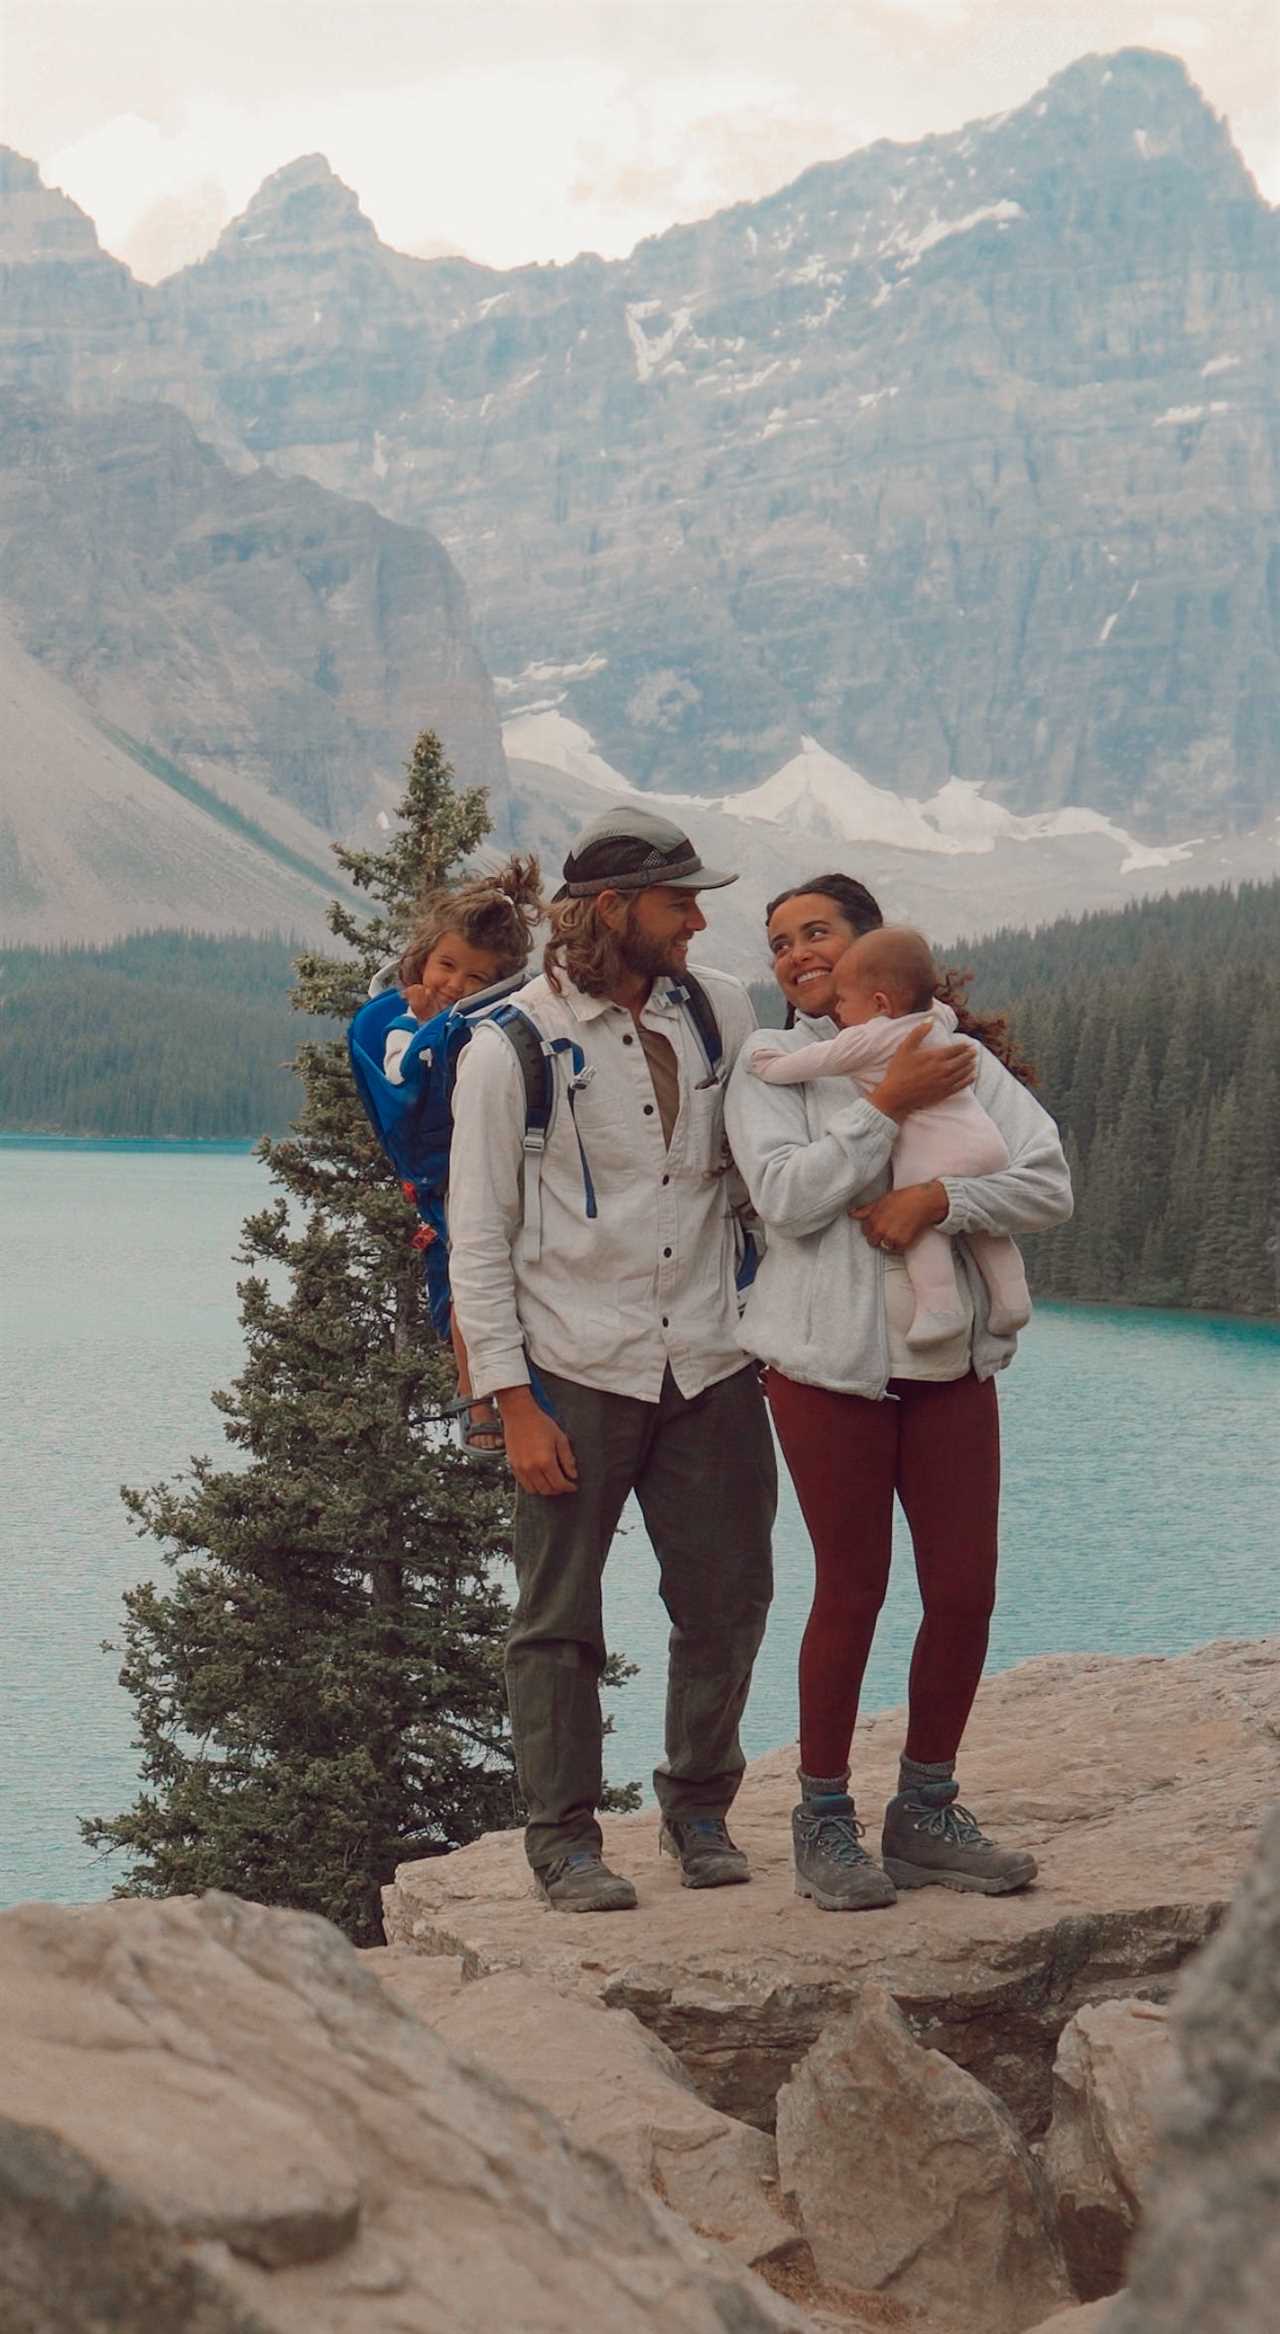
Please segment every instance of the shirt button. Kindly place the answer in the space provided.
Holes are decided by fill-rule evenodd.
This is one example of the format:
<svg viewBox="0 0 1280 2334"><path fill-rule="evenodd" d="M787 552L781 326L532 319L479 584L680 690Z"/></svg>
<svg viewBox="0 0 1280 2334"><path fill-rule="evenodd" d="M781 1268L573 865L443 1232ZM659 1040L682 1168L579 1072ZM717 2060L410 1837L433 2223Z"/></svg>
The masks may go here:
<svg viewBox="0 0 1280 2334"><path fill-rule="evenodd" d="M669 1325L669 1320L667 1316L662 1316L661 1324L665 1330Z"/></svg>
<svg viewBox="0 0 1280 2334"><path fill-rule="evenodd" d="M672 1248L670 1246L663 1248L663 1256L668 1259L672 1257L673 1252Z"/></svg>
<svg viewBox="0 0 1280 2334"><path fill-rule="evenodd" d="M661 1179L663 1187L669 1185L671 1179L669 1174L665 1173L664 1174Z"/></svg>
<svg viewBox="0 0 1280 2334"><path fill-rule="evenodd" d="M653 1115L654 1111L654 1105L650 1104L644 1104L643 1109L645 1115Z"/></svg>
<svg viewBox="0 0 1280 2334"><path fill-rule="evenodd" d="M629 1046L634 1043L634 1036L630 1033L625 1033L622 1038L622 1044Z"/></svg>

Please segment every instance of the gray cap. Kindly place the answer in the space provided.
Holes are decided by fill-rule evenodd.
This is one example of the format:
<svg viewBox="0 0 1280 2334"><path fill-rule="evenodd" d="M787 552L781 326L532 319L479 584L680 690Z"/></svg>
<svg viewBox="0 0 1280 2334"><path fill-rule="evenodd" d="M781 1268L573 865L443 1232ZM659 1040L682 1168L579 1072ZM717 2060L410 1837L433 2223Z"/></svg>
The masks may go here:
<svg viewBox="0 0 1280 2334"><path fill-rule="evenodd" d="M646 807L627 804L603 811L578 834L563 865L564 882L554 899L589 897L606 889L635 892L657 886L697 890L723 887L738 880L737 875L705 866L688 836L673 822Z"/></svg>

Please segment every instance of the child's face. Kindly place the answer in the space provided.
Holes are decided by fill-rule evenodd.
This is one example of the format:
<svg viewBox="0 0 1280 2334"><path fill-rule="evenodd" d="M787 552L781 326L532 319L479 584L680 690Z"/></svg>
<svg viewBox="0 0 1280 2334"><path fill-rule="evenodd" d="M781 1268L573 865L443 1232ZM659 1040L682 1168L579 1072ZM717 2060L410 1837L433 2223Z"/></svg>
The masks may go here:
<svg viewBox="0 0 1280 2334"><path fill-rule="evenodd" d="M859 963L857 947L846 952L835 968L835 996L831 1015L842 1028L860 1026L879 1016L892 1014L892 1005L884 993L876 990L872 980Z"/></svg>
<svg viewBox="0 0 1280 2334"><path fill-rule="evenodd" d="M415 983L410 984L408 994L411 1005L423 1018L423 1005L414 1001L420 995L428 1012L439 1012L492 985L498 978L499 959L493 951L473 946L458 933L447 932L440 937L424 960Z"/></svg>

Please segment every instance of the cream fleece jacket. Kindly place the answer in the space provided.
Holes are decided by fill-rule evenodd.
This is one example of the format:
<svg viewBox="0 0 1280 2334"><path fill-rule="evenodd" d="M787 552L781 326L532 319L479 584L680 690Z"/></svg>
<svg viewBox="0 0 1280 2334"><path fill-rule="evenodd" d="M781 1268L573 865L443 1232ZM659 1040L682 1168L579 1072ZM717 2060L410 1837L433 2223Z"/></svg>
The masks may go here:
<svg viewBox="0 0 1280 2334"><path fill-rule="evenodd" d="M745 1043L731 1078L726 1103L726 1129L735 1160L766 1229L767 1248L745 1309L740 1335L747 1350L796 1381L875 1398L883 1394L888 1375L883 1256L869 1245L847 1209L877 1197L889 1187L888 1164L899 1127L834 1077L796 1086L771 1085L750 1073L748 1063L756 1046L792 1050L835 1034L833 1023L800 1017L792 1032L758 1031ZM974 1302L973 1364L981 1379L1008 1365L1016 1349L1016 1336L995 1336L987 1326L987 1288L964 1248L964 1234L973 1230L1014 1237L1068 1220L1072 1207L1069 1176L1055 1124L1034 1097L983 1047L974 1093L1009 1145L1009 1168L986 1176L942 1176L950 1211L938 1230L958 1241L957 1266L964 1271Z"/></svg>

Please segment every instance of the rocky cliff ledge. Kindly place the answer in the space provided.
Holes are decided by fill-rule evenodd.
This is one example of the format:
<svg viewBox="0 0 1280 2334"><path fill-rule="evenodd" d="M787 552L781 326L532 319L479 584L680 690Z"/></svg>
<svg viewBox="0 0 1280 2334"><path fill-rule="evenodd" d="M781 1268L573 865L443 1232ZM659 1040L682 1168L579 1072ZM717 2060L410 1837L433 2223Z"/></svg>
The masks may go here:
<svg viewBox="0 0 1280 2334"><path fill-rule="evenodd" d="M1031 1847L1040 1862L1040 1884L1020 1896L993 1900L931 1889L905 1896L892 1911L845 1918L819 1914L791 1893L789 1815L795 1796L795 1752L782 1750L753 1764L734 1812L734 1831L753 1859L752 1887L690 1896L657 1852L653 1813L617 1818L606 1826L608 1858L636 1880L642 1901L636 1914L578 1921L549 1916L533 1899L518 1837L495 1834L452 1856L402 1867L384 1899L387 1938L426 1954L461 1956L471 1975L512 1969L633 2013L674 2052L710 2105L768 2129L778 2089L833 2016L848 2010L868 1980L884 1984L922 2042L943 2052L1004 2100L1028 2139L1047 2126L1053 2058L1063 2025L1085 2004L1139 1992L1161 1998L1184 1959L1211 1934L1246 1862L1261 1805L1280 1792L1280 1639L1248 1644L1219 1643L1173 1660L1070 1656L1040 1658L983 1684L960 1768L962 1795L994 1835ZM874 1835L896 1772L903 1714L876 1717L860 1736L855 1786Z"/></svg>
<svg viewBox="0 0 1280 2334"><path fill-rule="evenodd" d="M1210 1647L1176 1660L1038 1660L984 1688L965 1783L992 1823L1035 1842L1044 1876L1034 1895L993 1903L931 1891L881 1916L821 1917L786 1896L781 1846L791 1761L779 1753L749 1775L741 1825L759 1871L751 1890L684 1896L652 1859L652 1817L620 1819L609 1844L642 1884L637 1914L568 1922L535 1908L510 1837L402 1871L388 1897L393 1946L358 1956L326 1922L217 1897L17 1911L0 1916L0 2325L13 2334L409 2334L650 2334L1249 2334L1270 2334L1280 2250L1273 2177L1280 2137L1280 1813L1272 1821L1225 1921L1180 1983L1179 1964L1211 1932L1250 1859L1260 1813L1280 1782L1280 1638ZM891 1717L868 1729L866 1808L885 1783L898 1729ZM1131 2285L1114 2297L1136 2229Z"/></svg>

